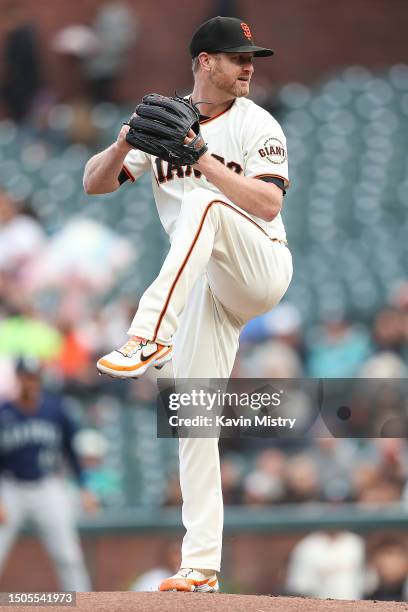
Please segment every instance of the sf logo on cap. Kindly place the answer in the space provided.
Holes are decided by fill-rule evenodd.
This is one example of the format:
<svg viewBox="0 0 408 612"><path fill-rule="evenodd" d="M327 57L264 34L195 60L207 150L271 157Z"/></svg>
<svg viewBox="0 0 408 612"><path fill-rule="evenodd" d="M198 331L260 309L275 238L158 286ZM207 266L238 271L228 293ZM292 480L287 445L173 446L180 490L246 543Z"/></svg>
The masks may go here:
<svg viewBox="0 0 408 612"><path fill-rule="evenodd" d="M252 36L251 31L249 27L246 23L243 22L240 24L244 34L248 40L251 40Z"/></svg>

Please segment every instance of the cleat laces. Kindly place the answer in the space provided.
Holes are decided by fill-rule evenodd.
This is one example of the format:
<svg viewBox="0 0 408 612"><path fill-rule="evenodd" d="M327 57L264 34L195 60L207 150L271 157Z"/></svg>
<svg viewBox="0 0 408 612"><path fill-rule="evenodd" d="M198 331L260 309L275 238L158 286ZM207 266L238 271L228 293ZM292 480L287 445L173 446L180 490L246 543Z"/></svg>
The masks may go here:
<svg viewBox="0 0 408 612"><path fill-rule="evenodd" d="M119 352L126 357L132 357L137 351L142 349L143 347L147 346L148 342L140 338L133 337L128 340L118 351Z"/></svg>

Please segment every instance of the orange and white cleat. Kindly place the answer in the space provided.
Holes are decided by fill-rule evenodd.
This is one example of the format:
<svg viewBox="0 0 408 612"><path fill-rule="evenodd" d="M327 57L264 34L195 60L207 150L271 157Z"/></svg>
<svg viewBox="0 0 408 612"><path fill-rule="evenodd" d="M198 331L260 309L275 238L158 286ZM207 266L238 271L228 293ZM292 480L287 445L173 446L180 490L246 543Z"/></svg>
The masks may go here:
<svg viewBox="0 0 408 612"><path fill-rule="evenodd" d="M166 346L137 336L133 336L119 349L115 350L98 360L97 364L97 368L100 373L109 375L116 378L137 378L143 375L150 366L160 370L172 357L172 346Z"/></svg>
<svg viewBox="0 0 408 612"><path fill-rule="evenodd" d="M182 568L173 576L162 581L159 587L159 591L199 592L204 593L214 593L219 591L219 585L216 573L215 572L209 576L205 575L198 570L187 568Z"/></svg>

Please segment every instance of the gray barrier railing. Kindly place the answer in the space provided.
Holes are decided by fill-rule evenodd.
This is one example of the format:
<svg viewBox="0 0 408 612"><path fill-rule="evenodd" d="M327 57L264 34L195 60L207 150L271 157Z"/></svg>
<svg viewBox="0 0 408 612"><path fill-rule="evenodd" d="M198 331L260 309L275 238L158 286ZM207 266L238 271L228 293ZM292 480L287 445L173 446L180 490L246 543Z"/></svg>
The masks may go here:
<svg viewBox="0 0 408 612"><path fill-rule="evenodd" d="M303 504L301 505L286 505L264 508L230 507L225 508L225 532L287 532L342 528L357 531L368 531L382 529L408 529L408 505L397 504L379 505L371 505L350 504L339 506L327 504ZM81 519L80 530L85 535L98 535L104 532L125 533L133 532L138 533L157 531L175 531L183 529L181 521L181 513L179 508L154 509L150 508L127 508L129 509L105 511L94 517Z"/></svg>

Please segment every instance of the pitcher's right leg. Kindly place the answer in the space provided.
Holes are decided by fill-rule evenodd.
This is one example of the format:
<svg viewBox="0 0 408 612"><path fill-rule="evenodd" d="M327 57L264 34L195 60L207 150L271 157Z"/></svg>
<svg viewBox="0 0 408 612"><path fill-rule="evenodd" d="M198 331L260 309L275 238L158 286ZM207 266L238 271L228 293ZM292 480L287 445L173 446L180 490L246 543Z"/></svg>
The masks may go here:
<svg viewBox="0 0 408 612"><path fill-rule="evenodd" d="M180 572L162 583L161 590L192 590L204 592L214 592L218 590L218 583L216 573L220 570L222 545L223 517L223 508L218 443L218 438L179 438L180 482L183 498L182 518L186 531L182 547L182 560ZM180 326L175 339L173 366L176 380L184 378L194 379L229 378L233 366L238 345L240 326L238 322L231 318L212 293L204 275L196 283L182 317Z"/></svg>

